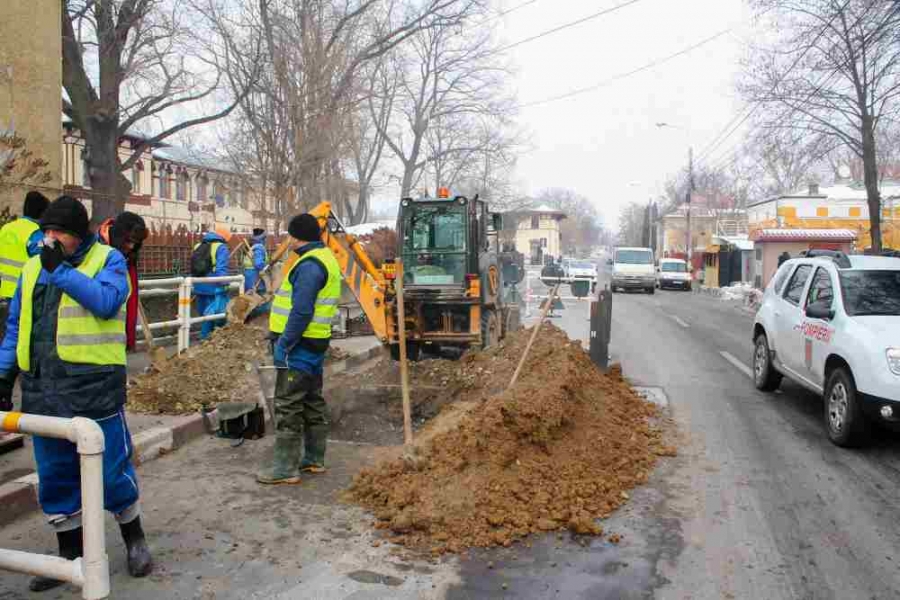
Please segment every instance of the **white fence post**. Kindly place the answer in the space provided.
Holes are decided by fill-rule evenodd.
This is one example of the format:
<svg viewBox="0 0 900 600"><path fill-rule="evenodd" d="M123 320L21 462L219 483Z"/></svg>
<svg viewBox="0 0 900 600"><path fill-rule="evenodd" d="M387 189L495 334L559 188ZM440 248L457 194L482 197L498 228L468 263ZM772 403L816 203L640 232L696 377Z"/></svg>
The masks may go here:
<svg viewBox="0 0 900 600"><path fill-rule="evenodd" d="M110 597L109 564L105 546L103 468L104 435L99 425L93 420L79 417L67 419L0 411L0 423L3 431L23 433L68 440L75 444L80 456L81 476L83 538L84 549L83 557L70 561L59 557L4 549L0 549L0 569L4 569L66 581L82 588L82 597L88 600L100 600Z"/></svg>
<svg viewBox="0 0 900 600"><path fill-rule="evenodd" d="M192 300L193 277L186 277L183 283L184 302L180 306L184 312L181 314L182 324L179 331L180 337L179 352L183 351L188 349L190 344L190 327Z"/></svg>

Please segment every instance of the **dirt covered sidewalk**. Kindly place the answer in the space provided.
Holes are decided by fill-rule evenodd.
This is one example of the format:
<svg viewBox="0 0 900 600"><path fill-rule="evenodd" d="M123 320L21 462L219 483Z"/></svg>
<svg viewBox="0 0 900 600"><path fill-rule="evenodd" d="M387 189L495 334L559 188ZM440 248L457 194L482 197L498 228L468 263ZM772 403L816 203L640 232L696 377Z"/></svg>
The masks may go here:
<svg viewBox="0 0 900 600"><path fill-rule="evenodd" d="M513 389L504 391L532 330L521 330L493 349L464 355L454 372L434 365L419 370L442 370L437 378L453 401L419 433L419 461L390 460L358 473L346 497L374 512L377 527L388 531L390 541L437 554L461 551L469 547L508 546L515 540L532 533L568 529L575 533L599 535L603 531L593 520L606 517L628 499L628 490L646 481L659 456L674 454L674 449L664 443L656 408L637 395L619 375L604 375L594 367L585 351L553 325L545 324Z"/></svg>

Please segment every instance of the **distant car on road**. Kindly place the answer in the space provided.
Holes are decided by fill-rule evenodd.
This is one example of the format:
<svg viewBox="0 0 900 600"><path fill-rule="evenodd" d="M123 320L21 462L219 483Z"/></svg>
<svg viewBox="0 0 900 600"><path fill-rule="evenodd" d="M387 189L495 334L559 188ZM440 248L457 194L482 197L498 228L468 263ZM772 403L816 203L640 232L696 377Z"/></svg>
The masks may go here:
<svg viewBox="0 0 900 600"><path fill-rule="evenodd" d="M612 281L610 287L614 293L617 289L642 289L651 294L655 293L656 285L656 277L653 251L649 248L627 247L615 248L614 256L607 261L608 265L612 267Z"/></svg>
<svg viewBox="0 0 900 600"><path fill-rule="evenodd" d="M838 446L855 446L865 442L871 425L876 422L894 429L900 428L900 259L869 256L847 256L841 253L812 251L805 258L786 260L766 288L753 328L753 374L756 388L766 391L776 390L784 376L823 396L825 421L829 438Z"/></svg>
<svg viewBox="0 0 900 600"><path fill-rule="evenodd" d="M670 288L674 289L691 290L691 275L688 270L686 261L679 259L667 259L660 259L657 274L657 282L660 289Z"/></svg>

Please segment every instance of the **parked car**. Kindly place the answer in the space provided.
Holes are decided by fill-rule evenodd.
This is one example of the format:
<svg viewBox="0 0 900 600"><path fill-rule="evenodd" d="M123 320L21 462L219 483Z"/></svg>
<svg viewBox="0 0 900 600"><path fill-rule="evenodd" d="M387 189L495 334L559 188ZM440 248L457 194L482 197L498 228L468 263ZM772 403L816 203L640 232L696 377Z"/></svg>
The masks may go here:
<svg viewBox="0 0 900 600"><path fill-rule="evenodd" d="M753 328L753 372L756 388L767 391L775 390L785 376L823 397L826 428L831 441L840 446L854 446L866 442L870 426L876 422L900 430L900 259L870 256L849 256L836 252L810 252L807 257L785 261L766 288Z"/></svg>
<svg viewBox="0 0 900 600"><path fill-rule="evenodd" d="M656 283L656 277L653 251L649 248L627 247L615 248L613 259L609 259L608 263L612 268L612 279L611 288L614 293L618 289L642 289L651 294L655 293Z"/></svg>
<svg viewBox="0 0 900 600"><path fill-rule="evenodd" d="M572 294L576 297L587 297L595 285L597 280L597 267L593 262L582 259L571 259L564 264L565 277L569 282Z"/></svg>
<svg viewBox="0 0 900 600"><path fill-rule="evenodd" d="M674 289L691 290L691 275L688 269L686 261L679 259L667 259L660 259L657 271L657 284L660 289L670 288Z"/></svg>

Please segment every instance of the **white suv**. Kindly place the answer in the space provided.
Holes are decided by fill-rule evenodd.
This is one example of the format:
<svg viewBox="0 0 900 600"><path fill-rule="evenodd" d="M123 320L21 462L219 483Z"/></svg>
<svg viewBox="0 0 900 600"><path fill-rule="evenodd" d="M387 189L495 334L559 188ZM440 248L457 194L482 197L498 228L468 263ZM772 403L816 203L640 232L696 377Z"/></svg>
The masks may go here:
<svg viewBox="0 0 900 600"><path fill-rule="evenodd" d="M783 264L767 287L754 324L753 372L756 388L773 392L785 376L823 396L826 426L830 440L841 447L865 443L869 425L874 421L900 428L900 258L849 256L842 254L811 251L809 257L789 260Z"/></svg>

